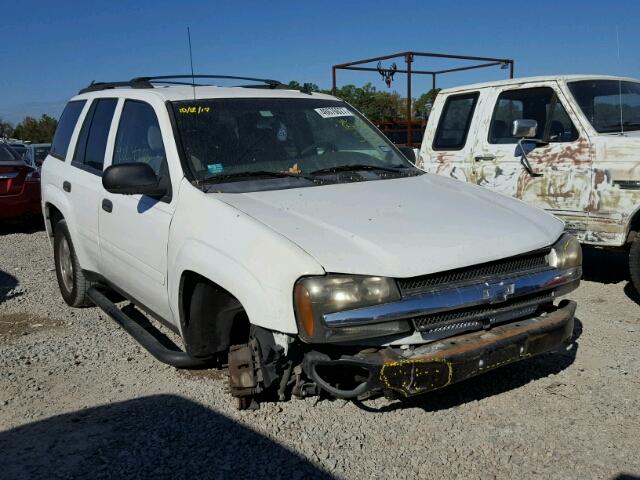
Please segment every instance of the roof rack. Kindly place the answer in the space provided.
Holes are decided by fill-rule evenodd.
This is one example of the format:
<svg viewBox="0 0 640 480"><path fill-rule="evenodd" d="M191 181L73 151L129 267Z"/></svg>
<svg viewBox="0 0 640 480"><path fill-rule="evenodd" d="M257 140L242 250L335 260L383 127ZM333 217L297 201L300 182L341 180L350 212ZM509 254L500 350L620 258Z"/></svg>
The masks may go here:
<svg viewBox="0 0 640 480"><path fill-rule="evenodd" d="M88 86L80 90L79 94L123 87L142 89L147 88L154 88L154 83L176 85L185 85L204 86L201 84L196 84L192 82L186 82L174 81L177 79L226 79L254 81L265 85L240 85L244 88L267 88L271 89L282 88L288 88L283 84L276 80L250 77L223 75L165 75L163 76L152 76L136 77L127 81L105 82L93 82Z"/></svg>

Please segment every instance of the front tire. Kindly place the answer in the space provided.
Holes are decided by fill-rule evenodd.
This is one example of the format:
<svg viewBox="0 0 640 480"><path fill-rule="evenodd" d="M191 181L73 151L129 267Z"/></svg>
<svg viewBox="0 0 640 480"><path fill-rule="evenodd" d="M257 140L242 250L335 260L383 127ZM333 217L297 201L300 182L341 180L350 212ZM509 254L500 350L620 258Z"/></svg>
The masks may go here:
<svg viewBox="0 0 640 480"><path fill-rule="evenodd" d="M56 274L59 287L62 297L69 306L76 307L91 306L92 302L87 296L87 291L93 285L85 277L78 261L72 241L65 220L61 220L55 225L54 244L54 258Z"/></svg>

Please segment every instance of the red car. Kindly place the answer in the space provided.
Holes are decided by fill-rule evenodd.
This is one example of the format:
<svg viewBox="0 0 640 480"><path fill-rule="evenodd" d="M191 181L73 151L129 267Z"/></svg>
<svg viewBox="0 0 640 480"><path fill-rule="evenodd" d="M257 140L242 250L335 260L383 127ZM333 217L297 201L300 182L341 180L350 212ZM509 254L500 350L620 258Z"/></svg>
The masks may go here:
<svg viewBox="0 0 640 480"><path fill-rule="evenodd" d="M0 143L0 219L22 218L41 214L41 203L40 176L37 170L28 165L15 151L5 144Z"/></svg>

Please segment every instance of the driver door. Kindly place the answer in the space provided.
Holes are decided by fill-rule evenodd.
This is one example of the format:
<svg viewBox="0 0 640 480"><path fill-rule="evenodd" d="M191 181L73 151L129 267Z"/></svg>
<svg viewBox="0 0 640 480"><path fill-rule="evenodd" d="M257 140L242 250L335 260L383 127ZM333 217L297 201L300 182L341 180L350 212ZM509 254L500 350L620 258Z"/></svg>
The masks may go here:
<svg viewBox="0 0 640 480"><path fill-rule="evenodd" d="M494 90L493 108L488 134L479 136L474 155L477 171L483 171L484 185L499 193L515 197L563 218L568 223L567 228L578 232L586 230L587 208L591 182L591 156L589 139L579 128L579 123L573 112L566 108L567 102L555 84L529 84L526 88L506 88ZM523 166L517 137L512 136L512 126L515 119L529 119L537 121L536 143L527 140L523 144L533 172L539 176L531 175Z"/></svg>
<svg viewBox="0 0 640 480"><path fill-rule="evenodd" d="M101 260L100 270L106 278L156 315L169 321L172 317L169 307L167 289L167 253L169 229L175 205L170 195L160 199L137 194L133 195L114 194L103 190L99 220ZM121 163L140 162L149 164L158 176L169 176L162 133L154 108L146 102L126 99L123 103L113 145L112 166Z"/></svg>

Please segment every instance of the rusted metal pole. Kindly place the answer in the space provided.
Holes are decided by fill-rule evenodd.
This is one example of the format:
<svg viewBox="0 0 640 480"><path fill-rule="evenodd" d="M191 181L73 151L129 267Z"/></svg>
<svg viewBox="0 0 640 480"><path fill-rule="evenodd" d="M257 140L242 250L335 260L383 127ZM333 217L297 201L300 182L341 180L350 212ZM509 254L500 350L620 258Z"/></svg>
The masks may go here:
<svg viewBox="0 0 640 480"><path fill-rule="evenodd" d="M405 57L405 61L407 65L407 115L407 145L412 147L412 119L411 106L412 102L411 95L412 68L413 56L410 52Z"/></svg>
<svg viewBox="0 0 640 480"><path fill-rule="evenodd" d="M336 83L336 68L334 65L332 68L332 93L335 97L336 93L337 86Z"/></svg>

